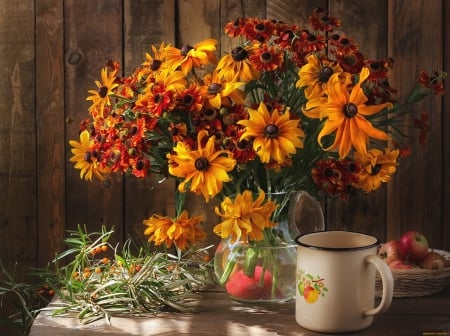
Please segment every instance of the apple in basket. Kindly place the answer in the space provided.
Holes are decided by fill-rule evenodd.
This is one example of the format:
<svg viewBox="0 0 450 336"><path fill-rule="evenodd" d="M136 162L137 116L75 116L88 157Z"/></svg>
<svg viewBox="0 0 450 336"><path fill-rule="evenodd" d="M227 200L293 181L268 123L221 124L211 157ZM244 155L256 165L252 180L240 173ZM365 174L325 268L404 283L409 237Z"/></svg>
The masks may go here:
<svg viewBox="0 0 450 336"><path fill-rule="evenodd" d="M424 259L428 252L429 248L428 240L423 234L415 230L411 230L404 233L400 238L398 242L398 252L401 259L416 263Z"/></svg>
<svg viewBox="0 0 450 336"><path fill-rule="evenodd" d="M414 269L418 267L406 262L397 259L393 261L388 264L389 268L394 269Z"/></svg>
<svg viewBox="0 0 450 336"><path fill-rule="evenodd" d="M388 264L389 264L395 261L400 261L401 259L399 255L398 248L398 241L394 240L391 240L381 245L381 246L378 251L378 256L382 259Z"/></svg>

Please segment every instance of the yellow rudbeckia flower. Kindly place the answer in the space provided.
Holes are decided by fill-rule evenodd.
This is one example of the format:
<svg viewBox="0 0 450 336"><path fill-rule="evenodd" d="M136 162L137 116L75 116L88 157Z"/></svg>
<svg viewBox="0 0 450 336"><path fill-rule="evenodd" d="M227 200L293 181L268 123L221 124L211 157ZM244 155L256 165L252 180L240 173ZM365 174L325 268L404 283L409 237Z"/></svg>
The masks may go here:
<svg viewBox="0 0 450 336"><path fill-rule="evenodd" d="M303 144L300 138L304 136L304 131L300 128L298 119L291 119L288 109L281 115L276 109L270 114L265 104L261 102L259 105L258 110L248 109L249 113L249 120L240 120L238 124L245 126L245 130L240 139L253 138L253 148L263 163L268 163L273 160L280 164L286 161L290 155L295 154L297 148L303 148Z"/></svg>
<svg viewBox="0 0 450 336"><path fill-rule="evenodd" d="M105 175L110 171L107 167L103 167L98 160L95 154L96 151L92 149L92 146L88 131L84 129L84 131L80 133L80 142L72 140L68 143L73 147L71 151L74 155L70 158L70 162L75 162L75 168L80 170L80 178L87 180L92 180L93 175L97 176L99 179L103 180Z"/></svg>
<svg viewBox="0 0 450 336"><path fill-rule="evenodd" d="M366 192L370 192L380 187L382 182L389 182L393 174L395 173L397 164L397 159L399 155L399 149L393 150L386 149L382 151L378 149L370 149L367 154L355 153L354 159L361 163L362 171L358 176L359 182L354 186L365 191Z"/></svg>
<svg viewBox="0 0 450 336"><path fill-rule="evenodd" d="M227 174L236 166L236 160L232 157L232 153L226 150L215 150L215 137L210 137L204 147L203 144L203 139L208 136L208 132L202 129L197 136L198 146L196 150L192 150L182 142L178 142L174 150L174 154L168 153L167 158L169 162L169 173L174 176L185 179L179 185L179 191L184 192L188 189L197 194L202 194L207 202L222 190L223 182L229 182L232 178Z"/></svg>
<svg viewBox="0 0 450 336"><path fill-rule="evenodd" d="M345 158L354 146L357 152L363 153L367 152L367 145L369 138L373 138L383 140L387 140L388 136L385 132L374 127L365 117L375 114L386 108L392 107L392 103L387 103L376 105L365 105L368 99L361 88L361 84L366 80L369 75L369 69L363 68L360 74L359 82L354 86L350 92L342 82L338 73L331 76L327 90L328 97L327 102L317 107L321 118L327 118L324 125L318 136L318 140L322 147L322 138L335 132L335 136L333 144L323 150L339 150L339 158Z"/></svg>
<svg viewBox="0 0 450 336"><path fill-rule="evenodd" d="M152 241L157 245L165 244L168 249L174 244L178 249L185 250L189 247L206 238L206 232L199 227L199 225L202 221L202 216L196 216L190 218L187 211L183 211L178 218L173 219L155 214L148 219L143 221L144 225L148 226L144 232L144 234L149 236L148 241Z"/></svg>
<svg viewBox="0 0 450 336"><path fill-rule="evenodd" d="M244 242L253 241L259 241L264 239L264 229L277 226L269 219L276 208L276 204L271 200L265 202L265 194L262 190L257 198L253 202L253 195L251 191L245 190L242 194L238 194L233 202L228 196L224 200L221 204L222 212L216 206L215 210L216 214L223 218L224 221L215 226L213 230L218 235L224 239L230 237L232 242L239 240Z"/></svg>

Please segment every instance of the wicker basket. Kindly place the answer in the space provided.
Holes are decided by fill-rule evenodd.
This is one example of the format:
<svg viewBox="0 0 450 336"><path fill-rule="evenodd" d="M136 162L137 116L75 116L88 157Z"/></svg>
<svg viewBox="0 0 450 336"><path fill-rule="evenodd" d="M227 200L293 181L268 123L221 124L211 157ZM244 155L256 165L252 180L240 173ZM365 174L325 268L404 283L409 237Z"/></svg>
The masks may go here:
<svg viewBox="0 0 450 336"><path fill-rule="evenodd" d="M392 270L394 281L394 297L417 297L428 296L439 292L445 289L450 283L450 267L446 267L438 270L414 269L399 269ZM381 278L377 272L376 279L376 296L381 298L382 292L382 285ZM450 253L445 251L437 250L433 250L442 255L447 259L450 259Z"/></svg>

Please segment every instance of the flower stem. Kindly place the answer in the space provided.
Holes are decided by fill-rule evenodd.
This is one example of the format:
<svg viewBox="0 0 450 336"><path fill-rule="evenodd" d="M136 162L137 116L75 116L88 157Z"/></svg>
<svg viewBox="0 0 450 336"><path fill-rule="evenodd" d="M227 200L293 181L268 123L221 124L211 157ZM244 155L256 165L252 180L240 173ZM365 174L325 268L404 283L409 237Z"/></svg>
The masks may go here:
<svg viewBox="0 0 450 336"><path fill-rule="evenodd" d="M244 269L244 274L251 278L255 277L254 276L258 254L260 253L253 248L249 248L246 252L245 258Z"/></svg>
<svg viewBox="0 0 450 336"><path fill-rule="evenodd" d="M236 263L236 256L237 252L235 252L232 250L230 250L230 255L226 263L225 269L224 270L221 276L218 280L219 284L222 286L227 282L233 270Z"/></svg>

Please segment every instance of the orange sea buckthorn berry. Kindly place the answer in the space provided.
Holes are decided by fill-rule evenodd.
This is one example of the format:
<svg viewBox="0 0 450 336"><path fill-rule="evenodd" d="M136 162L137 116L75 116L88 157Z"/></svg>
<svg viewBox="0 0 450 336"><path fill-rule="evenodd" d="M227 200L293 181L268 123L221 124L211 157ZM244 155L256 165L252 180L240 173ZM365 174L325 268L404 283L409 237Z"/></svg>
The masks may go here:
<svg viewBox="0 0 450 336"><path fill-rule="evenodd" d="M103 258L101 259L103 260L101 260L104 265L105 263L105 265L109 263L109 258L105 257Z"/></svg>
<svg viewBox="0 0 450 336"><path fill-rule="evenodd" d="M48 292L49 295L52 296L56 293L55 292L53 289L50 289Z"/></svg>
<svg viewBox="0 0 450 336"><path fill-rule="evenodd" d="M89 271L85 271L83 274L83 278L85 279L89 278L89 277L91 274L91 272Z"/></svg>
<svg viewBox="0 0 450 336"><path fill-rule="evenodd" d="M96 267L95 269L95 273L99 274L100 272L101 274L102 270L100 267Z"/></svg>
<svg viewBox="0 0 450 336"><path fill-rule="evenodd" d="M79 277L79 272L75 271L73 274L73 278L75 279Z"/></svg>
<svg viewBox="0 0 450 336"><path fill-rule="evenodd" d="M102 252L106 252L108 250L108 246L106 245L102 245L101 248Z"/></svg>
<svg viewBox="0 0 450 336"><path fill-rule="evenodd" d="M95 254L101 253L102 252L102 248L100 246L96 246L98 247L95 247Z"/></svg>
<svg viewBox="0 0 450 336"><path fill-rule="evenodd" d="M136 272L139 272L142 268L142 266L140 265L136 265L135 268Z"/></svg>

